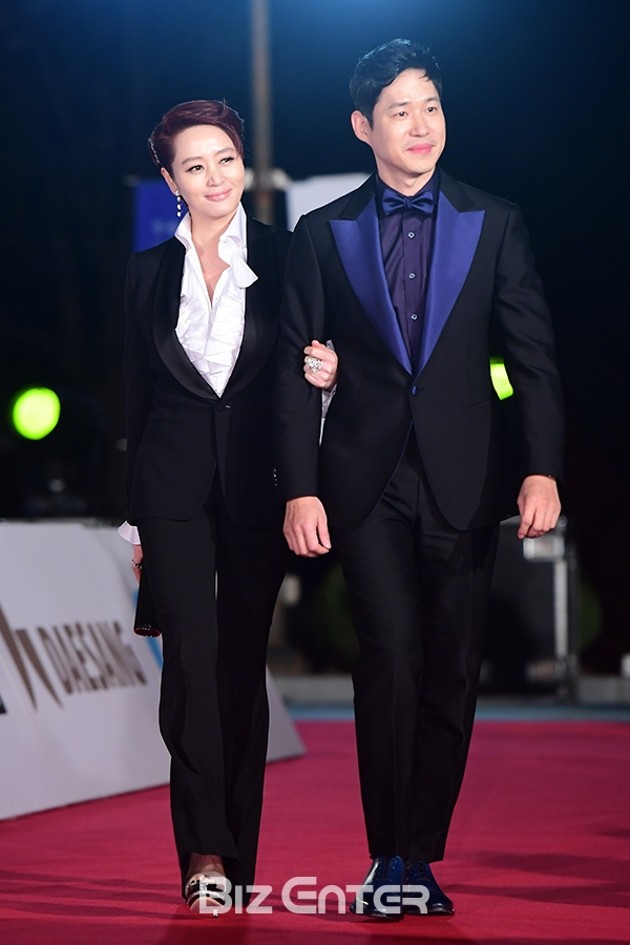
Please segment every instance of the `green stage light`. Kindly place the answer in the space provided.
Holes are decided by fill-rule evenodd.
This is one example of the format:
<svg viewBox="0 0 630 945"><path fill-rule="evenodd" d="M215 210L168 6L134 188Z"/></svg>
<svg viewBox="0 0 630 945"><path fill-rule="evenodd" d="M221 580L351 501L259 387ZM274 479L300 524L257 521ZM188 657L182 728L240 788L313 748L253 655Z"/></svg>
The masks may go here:
<svg viewBox="0 0 630 945"><path fill-rule="evenodd" d="M55 392L47 388L29 388L18 393L13 399L10 410L11 420L14 428L22 437L32 440L38 440L47 436L57 425L60 414L60 403L59 398Z"/></svg>
<svg viewBox="0 0 630 945"><path fill-rule="evenodd" d="M513 389L510 383L504 363L502 359L492 358L490 361L490 371L492 384L500 400L504 400L513 395Z"/></svg>

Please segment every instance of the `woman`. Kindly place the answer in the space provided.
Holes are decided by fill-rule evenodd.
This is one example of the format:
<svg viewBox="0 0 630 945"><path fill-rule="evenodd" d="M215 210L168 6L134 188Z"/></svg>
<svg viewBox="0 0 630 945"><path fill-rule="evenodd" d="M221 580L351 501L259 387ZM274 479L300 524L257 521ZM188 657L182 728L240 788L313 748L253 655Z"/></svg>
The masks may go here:
<svg viewBox="0 0 630 945"><path fill-rule="evenodd" d="M243 887L253 883L269 722L265 680L265 649L275 601L287 562L273 467L270 402L273 383L277 319L289 234L248 218L241 205L244 182L242 123L237 113L219 101L195 101L178 105L165 114L149 138L150 153L177 201L178 215L188 208L172 239L130 258L126 296L127 325L125 360L128 431L128 521L138 528L132 563L142 571L142 601L152 609L163 636L164 662L160 703L160 729L171 756L171 810L184 896L192 911L210 912L224 903L226 880ZM322 348L321 370L305 374L320 387L332 378L335 357Z"/></svg>

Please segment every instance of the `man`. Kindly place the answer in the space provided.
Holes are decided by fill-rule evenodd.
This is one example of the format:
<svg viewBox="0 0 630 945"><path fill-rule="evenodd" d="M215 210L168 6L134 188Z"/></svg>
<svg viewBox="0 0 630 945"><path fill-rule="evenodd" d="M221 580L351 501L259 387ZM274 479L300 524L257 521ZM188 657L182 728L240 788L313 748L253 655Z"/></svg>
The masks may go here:
<svg viewBox="0 0 630 945"><path fill-rule="evenodd" d="M361 651L354 674L357 743L362 799L372 865L353 911L386 919L414 909L398 896L387 908L376 893L384 885L426 886L428 915L453 914L453 903L439 886L428 864L443 858L448 828L463 776L473 720L487 602L500 520L520 510L519 538L540 536L555 526L560 510L556 479L561 474L563 427L561 398L550 319L519 211L514 205L454 180L436 166L446 143L439 70L430 52L406 40L393 40L359 59L351 81L353 131L373 149L377 173L358 189L300 219L288 261L278 395L279 482L287 501L284 533L293 552L307 557L327 553L333 545L343 568ZM305 345L314 371L327 356L313 339L331 339L339 358L338 380L319 451L320 407L316 389L303 383L302 361ZM499 339L514 392L518 429L514 447L490 381L490 335Z"/></svg>

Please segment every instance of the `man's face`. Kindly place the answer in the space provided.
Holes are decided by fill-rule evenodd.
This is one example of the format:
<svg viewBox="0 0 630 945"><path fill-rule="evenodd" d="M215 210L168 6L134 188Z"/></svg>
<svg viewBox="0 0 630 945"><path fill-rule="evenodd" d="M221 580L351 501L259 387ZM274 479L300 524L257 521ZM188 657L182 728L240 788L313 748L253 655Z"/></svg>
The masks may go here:
<svg viewBox="0 0 630 945"><path fill-rule="evenodd" d="M444 149L446 138L445 121L438 92L423 70L409 69L400 74L391 84L383 89L374 107L372 125L360 111L353 112L351 118L353 129L358 138L368 144L374 152L379 176L389 186L406 195L413 195L429 180Z"/></svg>

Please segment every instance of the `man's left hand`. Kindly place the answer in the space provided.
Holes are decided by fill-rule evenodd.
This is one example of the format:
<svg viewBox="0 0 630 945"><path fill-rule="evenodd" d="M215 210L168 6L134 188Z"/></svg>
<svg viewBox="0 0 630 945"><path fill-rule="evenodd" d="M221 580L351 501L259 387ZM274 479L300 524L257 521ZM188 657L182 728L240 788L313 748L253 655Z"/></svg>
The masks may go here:
<svg viewBox="0 0 630 945"><path fill-rule="evenodd" d="M517 533L518 539L539 537L554 528L557 524L561 509L556 480L545 475L530 475L524 479L520 489L517 501L520 514L520 525Z"/></svg>

